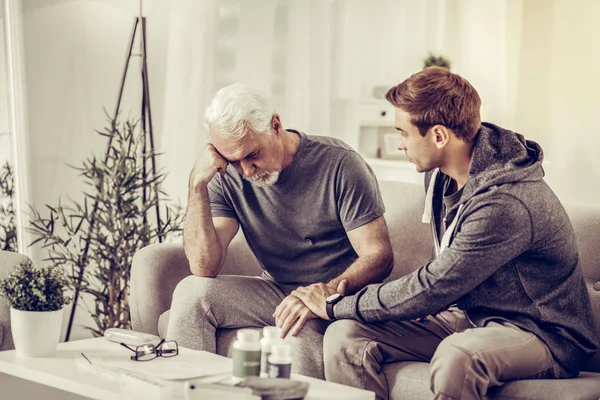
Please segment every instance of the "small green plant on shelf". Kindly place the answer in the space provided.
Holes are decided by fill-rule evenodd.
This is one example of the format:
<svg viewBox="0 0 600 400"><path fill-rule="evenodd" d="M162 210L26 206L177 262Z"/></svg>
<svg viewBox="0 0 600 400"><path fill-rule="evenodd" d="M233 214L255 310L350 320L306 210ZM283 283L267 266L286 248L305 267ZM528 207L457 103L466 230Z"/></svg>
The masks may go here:
<svg viewBox="0 0 600 400"><path fill-rule="evenodd" d="M436 66L448 69L449 71L451 68L451 63L448 59L441 55L437 56L430 52L428 56L424 59L423 64L423 69L433 66Z"/></svg>

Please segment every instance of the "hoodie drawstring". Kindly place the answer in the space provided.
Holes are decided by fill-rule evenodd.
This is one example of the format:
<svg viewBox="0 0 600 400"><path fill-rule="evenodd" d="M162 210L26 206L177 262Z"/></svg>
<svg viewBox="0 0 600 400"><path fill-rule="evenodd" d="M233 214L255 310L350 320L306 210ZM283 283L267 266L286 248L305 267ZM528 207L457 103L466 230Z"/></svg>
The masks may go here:
<svg viewBox="0 0 600 400"><path fill-rule="evenodd" d="M450 245L450 242L454 234L458 220L464 204L460 204L458 208L457 212L450 225L445 232L443 236L441 241L439 253L441 254L444 250L446 248Z"/></svg>
<svg viewBox="0 0 600 400"><path fill-rule="evenodd" d="M436 168L433 172L427 189L425 201L425 206L424 211L422 217L422 223L430 223L432 218L433 212L433 200L435 183L439 172L439 168Z"/></svg>

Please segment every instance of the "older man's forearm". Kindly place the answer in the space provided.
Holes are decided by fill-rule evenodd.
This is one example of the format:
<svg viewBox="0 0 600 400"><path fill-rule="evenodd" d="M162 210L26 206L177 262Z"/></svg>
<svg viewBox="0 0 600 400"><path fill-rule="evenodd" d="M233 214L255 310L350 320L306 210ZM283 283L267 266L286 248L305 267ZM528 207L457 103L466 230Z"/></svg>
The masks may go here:
<svg viewBox="0 0 600 400"><path fill-rule="evenodd" d="M393 266L393 253L387 249L381 249L372 253L361 256L345 271L337 277L326 284L335 290L343 279L347 281L346 291L345 295L354 294L368 284L380 282L390 274Z"/></svg>
<svg viewBox="0 0 600 400"><path fill-rule="evenodd" d="M183 234L184 250L189 262L191 271L194 275L204 277L213 277L217 275L220 269L222 262L222 251L213 222L209 204L207 185L198 185L190 189L186 214L183 226Z"/></svg>

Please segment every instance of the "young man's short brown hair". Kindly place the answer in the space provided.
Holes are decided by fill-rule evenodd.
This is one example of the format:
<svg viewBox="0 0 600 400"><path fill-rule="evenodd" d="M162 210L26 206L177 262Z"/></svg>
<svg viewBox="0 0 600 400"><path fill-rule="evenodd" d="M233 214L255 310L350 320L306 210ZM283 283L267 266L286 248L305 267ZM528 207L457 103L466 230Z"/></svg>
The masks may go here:
<svg viewBox="0 0 600 400"><path fill-rule="evenodd" d="M418 128L423 137L431 127L439 124L451 129L457 137L471 142L479 130L481 123L480 111L481 101L477 91L467 80L445 68L437 67L429 67L413 75L398 85L390 89L386 94L386 98L390 103L411 115L413 124Z"/></svg>

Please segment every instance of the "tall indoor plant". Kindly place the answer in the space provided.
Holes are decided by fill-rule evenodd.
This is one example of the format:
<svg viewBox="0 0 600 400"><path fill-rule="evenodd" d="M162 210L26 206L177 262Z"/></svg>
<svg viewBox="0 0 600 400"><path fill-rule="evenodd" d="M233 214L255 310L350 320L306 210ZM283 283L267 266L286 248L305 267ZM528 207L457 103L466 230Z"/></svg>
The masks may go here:
<svg viewBox="0 0 600 400"><path fill-rule="evenodd" d="M59 341L63 318L63 306L68 304L72 300L64 294L68 286L68 281L62 268L58 267L35 268L30 260L20 263L9 276L0 282L0 295L7 298L11 306L10 314L12 335L17 354L32 357L39 357L48 356L53 354Z"/></svg>
<svg viewBox="0 0 600 400"><path fill-rule="evenodd" d="M152 158L151 152L145 151L144 134L137 132L136 124L132 122L119 123L111 118L109 127L98 133L110 139L110 147L104 160L93 156L84 161L78 170L88 188L81 201L70 199L66 202L59 200L56 206L45 205L49 216L44 217L32 206L29 231L37 237L31 245L39 242L48 253L46 260L57 266L65 267L76 299L85 292L94 298L94 308L89 310L96 326L88 327L96 337L110 327L130 328L130 320L128 298L130 271L133 256L135 252L153 242L180 231L182 216L180 208L164 204L164 192L159 188L165 177L163 173L155 175L145 166ZM149 210L161 208L164 216L158 224L156 216L151 214ZM73 321L73 313L70 314L69 329Z"/></svg>

